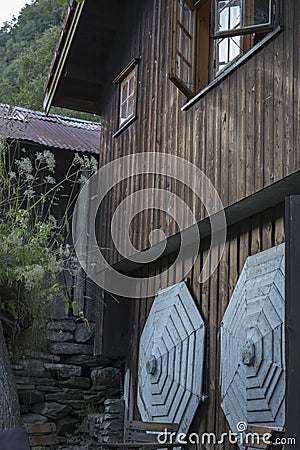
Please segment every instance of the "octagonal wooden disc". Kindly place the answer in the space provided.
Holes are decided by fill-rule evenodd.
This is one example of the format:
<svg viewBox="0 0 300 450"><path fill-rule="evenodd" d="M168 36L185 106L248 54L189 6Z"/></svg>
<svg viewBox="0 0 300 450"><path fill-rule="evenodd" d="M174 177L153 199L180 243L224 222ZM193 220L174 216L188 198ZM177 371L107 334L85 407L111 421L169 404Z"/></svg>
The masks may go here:
<svg viewBox="0 0 300 450"><path fill-rule="evenodd" d="M233 432L240 432L237 426L238 422L275 427L283 427L285 422L285 344L284 321L285 270L284 263L284 244L248 258L244 267L224 316L221 331L221 390L223 399L222 407Z"/></svg>
<svg viewBox="0 0 300 450"><path fill-rule="evenodd" d="M143 421L174 423L180 423L180 432L187 432L202 397L202 384L205 326L202 318L186 285L183 282L159 292L154 302L146 323L140 340L139 355L138 384L138 406Z"/></svg>

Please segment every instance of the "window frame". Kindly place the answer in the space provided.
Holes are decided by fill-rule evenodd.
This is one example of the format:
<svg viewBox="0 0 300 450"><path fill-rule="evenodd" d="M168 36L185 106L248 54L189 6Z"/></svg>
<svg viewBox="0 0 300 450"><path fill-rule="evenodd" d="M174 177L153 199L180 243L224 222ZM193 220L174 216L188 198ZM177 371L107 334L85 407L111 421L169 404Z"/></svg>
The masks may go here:
<svg viewBox="0 0 300 450"><path fill-rule="evenodd" d="M248 35L253 33L262 32L260 33L271 31L275 28L277 20L278 14L277 0L269 0L270 12L269 22L264 24L258 24L249 26L241 24L240 28L230 29L232 30L217 31L217 23L218 17L216 13L217 9L217 2L220 0L211 0L212 4L212 13L211 17L212 21L211 28L213 32L211 36L214 39L229 37L240 36ZM240 0L243 6L247 0ZM243 21L243 16L241 17L242 21Z"/></svg>
<svg viewBox="0 0 300 450"><path fill-rule="evenodd" d="M178 77L176 67L177 49L178 51L177 40L178 12L178 0L172 0L172 12L171 29L172 33L171 46L171 60L169 78L182 92L189 97L191 97L195 94L195 90L189 88L187 84L182 80ZM192 0L182 0L187 4L192 11L192 28L193 28L191 36L192 36L193 42L191 59L192 65L192 76L193 82L195 85L195 75L197 70L196 63L196 35L197 19L195 16L196 8Z"/></svg>
<svg viewBox="0 0 300 450"><path fill-rule="evenodd" d="M270 20L268 24L241 27L229 30L216 32L215 27L219 17L215 15L217 0L182 0L189 6L193 13L195 26L194 33L194 41L193 58L191 59L194 63L194 76L192 86L195 88L191 88L185 84L183 80L178 77L176 71L176 56L178 48L177 41L178 0L172 0L171 28L172 36L170 40L171 47L170 51L171 59L170 57L169 79L189 98L193 98L198 92L202 91L231 66L236 64L239 60L249 53L254 46L266 36L279 27L279 19L281 15L281 0L269 0L270 10ZM240 37L240 51L238 55L234 57L221 67L217 60L217 40L229 39L236 37ZM241 0L243 5L250 0ZM255 36L259 38L255 42ZM217 66L220 67L217 71Z"/></svg>
<svg viewBox="0 0 300 450"><path fill-rule="evenodd" d="M117 130L112 137L117 137L120 133L136 120L137 116L137 109L138 87L138 65L140 61L140 58L133 58L130 62L113 81L113 84L118 86L118 126ZM126 81L131 74L134 74L135 78L134 82L133 97L134 97L133 102L133 113L121 122L121 108L124 103L128 100L130 96L127 96L125 101L121 105L122 94L122 90L123 82Z"/></svg>

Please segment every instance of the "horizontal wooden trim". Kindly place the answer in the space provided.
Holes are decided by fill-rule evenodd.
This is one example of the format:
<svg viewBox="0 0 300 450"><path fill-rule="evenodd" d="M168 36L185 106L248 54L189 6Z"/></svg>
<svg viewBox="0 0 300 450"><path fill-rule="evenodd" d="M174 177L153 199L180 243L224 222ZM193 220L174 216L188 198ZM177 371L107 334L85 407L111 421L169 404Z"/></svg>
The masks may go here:
<svg viewBox="0 0 300 450"><path fill-rule="evenodd" d="M130 421L125 424L125 428L129 430L134 429L134 430L149 431L163 431L167 428L167 431L178 431L179 425L180 424L174 423L158 423L135 421Z"/></svg>
<svg viewBox="0 0 300 450"><path fill-rule="evenodd" d="M56 435L42 435L38 436L29 436L29 441L31 446L46 446L58 444L58 439Z"/></svg>
<svg viewBox="0 0 300 450"><path fill-rule="evenodd" d="M220 39L228 37L237 36L243 35L270 31L270 32L274 29L274 25L271 23L268 24L258 25L249 26L245 27L237 28L230 30L216 32L210 37L216 39Z"/></svg>
<svg viewBox="0 0 300 450"><path fill-rule="evenodd" d="M194 96L194 92L182 81L181 81L179 77L175 76L176 75L169 74L169 78L171 82L172 81L178 89L182 91L188 98L190 98Z"/></svg>
<svg viewBox="0 0 300 450"><path fill-rule="evenodd" d="M227 226L231 226L243 220L284 202L286 196L291 195L300 194L300 170L267 187L262 189L239 201L226 207L225 211ZM166 247L163 256L171 254L179 249L182 241L182 234L190 233L188 228L180 233L175 234L168 237ZM131 260L125 259L116 262L113 266L114 270L125 271L129 273L143 267L143 263L136 263ZM210 218L207 217L198 222L199 231L202 239L210 236L211 231L210 222ZM155 245L151 249L155 253Z"/></svg>
<svg viewBox="0 0 300 450"><path fill-rule="evenodd" d="M121 133L131 125L137 118L137 117L135 114L134 116L127 120L113 135L114 138L118 137Z"/></svg>
<svg viewBox="0 0 300 450"><path fill-rule="evenodd" d="M228 76L232 73L239 67L248 60L264 46L282 31L284 27L280 26L267 35L250 50L246 54L241 57L227 69L226 69L218 76L203 89L186 103L182 106L181 111L186 111L190 109L194 104L202 98L217 85L220 83Z"/></svg>
<svg viewBox="0 0 300 450"><path fill-rule="evenodd" d="M140 61L140 58L133 58L130 62L121 72L113 81L113 84L118 84L125 79L127 75L131 72Z"/></svg>
<svg viewBox="0 0 300 450"><path fill-rule="evenodd" d="M256 433L260 435L266 434L270 434L272 435L275 433L284 433L283 428L281 427L268 427L264 426L248 425L246 431L246 433Z"/></svg>
<svg viewBox="0 0 300 450"><path fill-rule="evenodd" d="M47 423L41 424L32 424L28 423L24 424L24 427L27 433L30 434L34 434L51 432L55 432L56 430L56 424L51 422Z"/></svg>

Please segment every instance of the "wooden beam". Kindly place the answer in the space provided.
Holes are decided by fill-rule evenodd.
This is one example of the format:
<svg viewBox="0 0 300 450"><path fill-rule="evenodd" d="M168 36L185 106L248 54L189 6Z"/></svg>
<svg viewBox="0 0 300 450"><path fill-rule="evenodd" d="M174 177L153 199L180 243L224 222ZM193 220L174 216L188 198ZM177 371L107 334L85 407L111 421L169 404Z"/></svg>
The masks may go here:
<svg viewBox="0 0 300 450"><path fill-rule="evenodd" d="M296 442L300 442L299 418L300 416L300 354L299 350L300 332L300 303L299 299L300 285L300 232L300 195L292 195L286 199L286 213L285 217L286 239L286 352L287 374L286 416L286 438L295 438ZM295 445L285 445L285 450L291 450L295 448Z"/></svg>
<svg viewBox="0 0 300 450"><path fill-rule="evenodd" d="M227 224L228 227L245 219L255 215L267 209L284 202L286 196L294 194L300 194L300 171L298 171L266 188L265 188L250 196L225 208L225 212ZM168 238L165 251L163 257L178 250L181 242L181 234L175 234ZM122 260L115 264L114 269L129 272L136 270L140 266L132 261ZM200 230L201 240L210 235L210 221L208 217L197 223ZM189 233L189 229L185 229L183 233ZM151 249L155 254L155 245Z"/></svg>

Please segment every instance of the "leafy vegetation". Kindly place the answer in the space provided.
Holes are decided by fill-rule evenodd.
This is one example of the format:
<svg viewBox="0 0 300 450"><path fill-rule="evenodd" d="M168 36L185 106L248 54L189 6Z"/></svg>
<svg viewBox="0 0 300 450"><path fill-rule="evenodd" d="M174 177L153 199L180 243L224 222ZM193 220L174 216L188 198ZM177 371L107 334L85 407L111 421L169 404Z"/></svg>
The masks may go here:
<svg viewBox="0 0 300 450"><path fill-rule="evenodd" d="M59 4L58 0L34 0L32 4L26 5L21 11L19 17L11 22L6 22L0 30L0 102L35 110L43 110L43 88L55 50L65 13L67 8ZM53 107L53 113L90 120L99 121L98 116ZM67 3L62 0L60 3Z"/></svg>
<svg viewBox="0 0 300 450"><path fill-rule="evenodd" d="M53 153L48 150L31 155L24 153L17 159L14 153L19 152L18 148L0 140L0 317L8 340L14 344L21 341L18 338L25 329L31 344L35 343L34 336L40 341L45 329L45 308L56 298L64 298L68 308L73 301L68 296L63 276L67 270L72 275L78 268L78 264L67 242L68 228L68 214L72 204L68 203L63 211L59 211L60 220L56 218L57 206L61 193L67 183L70 201L74 200L76 187L97 170L97 161L92 157L75 155L71 165L61 180L55 180L55 172L56 162ZM30 334L34 338L30 341Z"/></svg>

